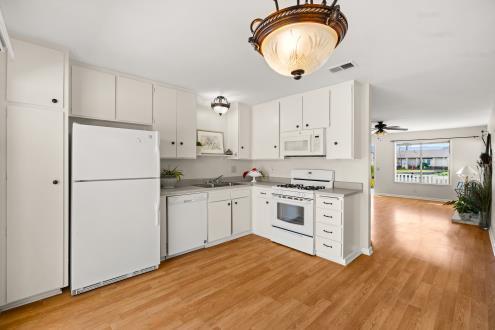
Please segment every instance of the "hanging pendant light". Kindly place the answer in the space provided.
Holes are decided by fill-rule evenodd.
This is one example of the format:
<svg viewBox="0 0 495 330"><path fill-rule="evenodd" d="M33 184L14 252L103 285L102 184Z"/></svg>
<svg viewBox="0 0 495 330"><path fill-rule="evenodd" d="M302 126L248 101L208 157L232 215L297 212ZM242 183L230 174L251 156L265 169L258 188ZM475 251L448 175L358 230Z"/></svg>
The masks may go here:
<svg viewBox="0 0 495 330"><path fill-rule="evenodd" d="M230 104L227 99L223 96L217 96L211 103L211 107L213 110L214 111L221 116L222 115L226 113L230 108Z"/></svg>
<svg viewBox="0 0 495 330"><path fill-rule="evenodd" d="M298 0L297 5L279 10L278 1L274 0L276 11L264 19L256 18L251 24L251 31L253 35L249 39L255 50L262 55L269 66L275 71L284 76L291 76L298 81L304 75L311 74L320 68L327 60L333 51L344 38L348 28L347 18L341 12L336 0L329 6L325 0L320 4L314 4L312 0L303 4Z"/></svg>

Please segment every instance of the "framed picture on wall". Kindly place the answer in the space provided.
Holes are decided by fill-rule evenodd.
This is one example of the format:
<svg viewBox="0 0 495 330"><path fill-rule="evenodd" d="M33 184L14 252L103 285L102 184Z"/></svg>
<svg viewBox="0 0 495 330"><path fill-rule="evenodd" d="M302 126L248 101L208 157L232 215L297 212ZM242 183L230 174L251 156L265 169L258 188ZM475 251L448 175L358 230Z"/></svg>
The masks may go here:
<svg viewBox="0 0 495 330"><path fill-rule="evenodd" d="M224 136L223 132L207 131L201 130L197 130L197 140L202 144L201 153L204 154L224 154Z"/></svg>

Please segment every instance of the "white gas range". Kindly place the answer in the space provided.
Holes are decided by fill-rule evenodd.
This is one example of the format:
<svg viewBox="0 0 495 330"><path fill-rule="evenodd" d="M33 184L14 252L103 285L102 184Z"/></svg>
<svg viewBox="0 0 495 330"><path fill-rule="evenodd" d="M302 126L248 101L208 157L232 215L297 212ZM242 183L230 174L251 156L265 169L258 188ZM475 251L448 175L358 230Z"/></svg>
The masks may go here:
<svg viewBox="0 0 495 330"><path fill-rule="evenodd" d="M323 189L333 188L335 173L331 170L293 170L291 173L291 184L276 185L273 189L272 194L274 202L274 216L272 220L272 241L301 251L309 254L314 255L314 207L315 191Z"/></svg>

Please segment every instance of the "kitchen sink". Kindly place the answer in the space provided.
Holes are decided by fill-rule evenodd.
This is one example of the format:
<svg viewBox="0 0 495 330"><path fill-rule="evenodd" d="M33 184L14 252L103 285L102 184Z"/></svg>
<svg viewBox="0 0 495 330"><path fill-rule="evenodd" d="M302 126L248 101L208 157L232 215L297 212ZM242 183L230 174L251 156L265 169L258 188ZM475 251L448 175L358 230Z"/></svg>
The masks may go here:
<svg viewBox="0 0 495 330"><path fill-rule="evenodd" d="M200 184L194 185L195 187L208 188L227 187L242 185L244 184L240 183L228 182L223 183L216 183L215 184L211 183Z"/></svg>

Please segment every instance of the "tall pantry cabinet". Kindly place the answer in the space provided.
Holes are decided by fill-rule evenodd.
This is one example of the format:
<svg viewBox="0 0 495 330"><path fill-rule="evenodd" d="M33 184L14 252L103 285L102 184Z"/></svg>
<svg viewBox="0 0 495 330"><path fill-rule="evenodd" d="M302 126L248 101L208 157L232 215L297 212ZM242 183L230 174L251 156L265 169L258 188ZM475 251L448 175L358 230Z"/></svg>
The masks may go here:
<svg viewBox="0 0 495 330"><path fill-rule="evenodd" d="M6 141L6 148L2 149L6 160L0 168L4 170L6 179L5 199L1 201L6 207L6 211L2 210L2 227L7 234L2 237L1 278L6 285L0 287L0 310L60 292L60 289L68 285L68 94L68 52L18 40L12 40L16 58L9 58L2 62L7 77L5 85L6 91L3 100L5 116L5 125L0 127L2 136Z"/></svg>

